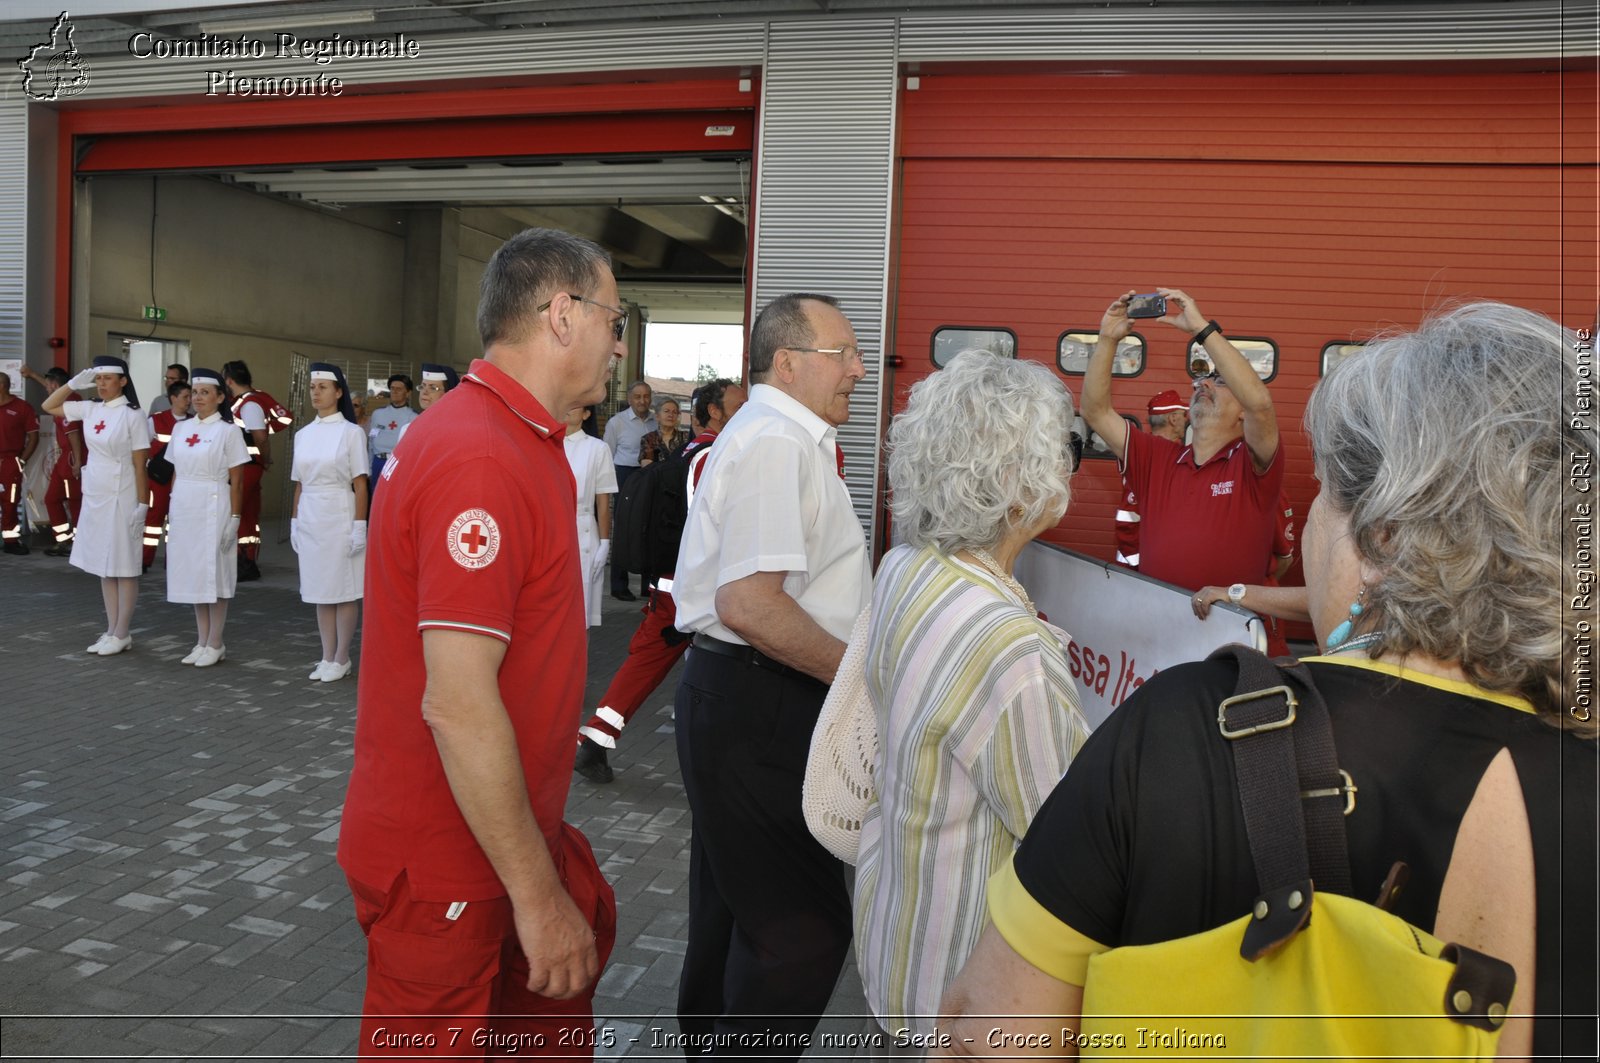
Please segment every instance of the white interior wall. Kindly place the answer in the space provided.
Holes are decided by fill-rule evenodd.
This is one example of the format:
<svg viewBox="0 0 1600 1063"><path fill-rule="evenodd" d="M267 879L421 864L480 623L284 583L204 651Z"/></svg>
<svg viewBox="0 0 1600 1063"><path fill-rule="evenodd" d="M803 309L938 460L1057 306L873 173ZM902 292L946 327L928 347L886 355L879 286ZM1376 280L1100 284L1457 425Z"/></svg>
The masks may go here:
<svg viewBox="0 0 1600 1063"><path fill-rule="evenodd" d="M315 358L360 359L399 358L405 233L385 212L364 212L361 222L198 177L109 176L92 179L93 222L89 262L89 337L80 347L88 354L105 353L110 334L147 335L152 325L139 315L151 298L151 240L152 182L157 180L153 301L170 313L154 330L154 338L189 340L192 364L217 368L233 358L248 362L256 385L288 405L290 352ZM276 517L289 464L276 460L263 488L267 515Z"/></svg>

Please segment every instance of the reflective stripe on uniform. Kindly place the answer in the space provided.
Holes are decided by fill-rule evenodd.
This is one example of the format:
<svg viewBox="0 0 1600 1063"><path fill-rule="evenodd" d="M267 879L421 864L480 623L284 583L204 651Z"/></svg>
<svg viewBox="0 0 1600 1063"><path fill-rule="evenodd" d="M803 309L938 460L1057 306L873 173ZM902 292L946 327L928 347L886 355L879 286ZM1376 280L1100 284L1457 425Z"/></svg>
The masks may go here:
<svg viewBox="0 0 1600 1063"><path fill-rule="evenodd" d="M596 718L620 731L626 724L625 718L608 706L602 706L597 709L595 713Z"/></svg>
<svg viewBox="0 0 1600 1063"><path fill-rule="evenodd" d="M612 749L616 748L616 742L613 736L597 729L586 726L581 726L578 733L605 748Z"/></svg>
<svg viewBox="0 0 1600 1063"><path fill-rule="evenodd" d="M1136 554L1125 556L1119 551L1116 559L1118 563L1131 567L1137 567L1140 562L1140 555Z"/></svg>
<svg viewBox="0 0 1600 1063"><path fill-rule="evenodd" d="M1118 510L1115 516L1115 520L1126 523L1139 523L1141 519L1139 512L1124 510Z"/></svg>
<svg viewBox="0 0 1600 1063"><path fill-rule="evenodd" d="M666 593L672 593L673 589L673 580L669 578L661 578L656 581L655 586L656 590Z"/></svg>

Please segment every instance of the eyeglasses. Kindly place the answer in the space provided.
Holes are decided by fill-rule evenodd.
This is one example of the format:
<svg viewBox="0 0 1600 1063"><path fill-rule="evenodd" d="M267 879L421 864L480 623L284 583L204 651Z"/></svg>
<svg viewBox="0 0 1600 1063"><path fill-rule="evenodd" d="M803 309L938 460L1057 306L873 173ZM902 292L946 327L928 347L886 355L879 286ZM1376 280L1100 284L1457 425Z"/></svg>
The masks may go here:
<svg viewBox="0 0 1600 1063"><path fill-rule="evenodd" d="M847 345L837 348L809 348L789 347L785 349L803 353L819 353L827 355L840 362L857 361L865 362L865 351L857 345Z"/></svg>
<svg viewBox="0 0 1600 1063"><path fill-rule="evenodd" d="M1218 372L1214 371L1193 378L1191 384L1192 388L1198 390L1204 381L1211 381L1215 387L1228 388L1227 383Z"/></svg>
<svg viewBox="0 0 1600 1063"><path fill-rule="evenodd" d="M615 339L620 342L625 334L629 318L629 311L624 308L610 306L574 293L565 293L570 298L577 302L590 304L610 311L619 316L611 322L611 328ZM548 300L536 307L536 311L541 313L549 308L553 300Z"/></svg>

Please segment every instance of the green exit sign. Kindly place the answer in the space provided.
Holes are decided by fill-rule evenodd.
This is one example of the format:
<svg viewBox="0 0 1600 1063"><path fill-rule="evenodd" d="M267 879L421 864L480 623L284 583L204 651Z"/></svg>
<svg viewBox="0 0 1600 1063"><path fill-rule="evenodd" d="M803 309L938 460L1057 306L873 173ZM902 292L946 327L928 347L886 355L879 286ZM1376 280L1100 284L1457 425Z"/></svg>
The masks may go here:
<svg viewBox="0 0 1600 1063"><path fill-rule="evenodd" d="M168 315L167 309L158 306L150 305L143 306L143 319L148 320L161 321L166 319Z"/></svg>

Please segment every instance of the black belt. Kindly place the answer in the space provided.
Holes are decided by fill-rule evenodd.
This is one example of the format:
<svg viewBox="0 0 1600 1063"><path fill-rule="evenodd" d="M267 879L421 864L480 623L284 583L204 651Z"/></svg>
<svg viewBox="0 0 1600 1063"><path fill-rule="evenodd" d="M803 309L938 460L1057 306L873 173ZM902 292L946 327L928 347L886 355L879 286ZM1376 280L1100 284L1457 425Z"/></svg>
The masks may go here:
<svg viewBox="0 0 1600 1063"><path fill-rule="evenodd" d="M693 638L693 648L733 659L782 675L813 679L809 674L778 661L748 645L730 642L702 633L696 633Z"/></svg>

